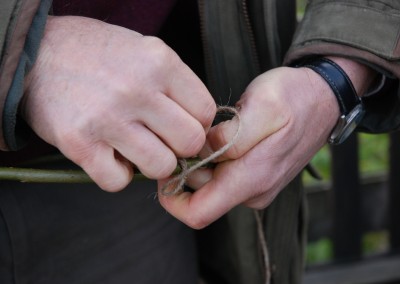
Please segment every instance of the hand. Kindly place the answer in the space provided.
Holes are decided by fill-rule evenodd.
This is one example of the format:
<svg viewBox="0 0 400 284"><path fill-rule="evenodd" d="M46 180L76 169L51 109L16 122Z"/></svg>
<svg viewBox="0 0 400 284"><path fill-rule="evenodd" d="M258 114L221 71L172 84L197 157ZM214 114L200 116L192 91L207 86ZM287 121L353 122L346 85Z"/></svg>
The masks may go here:
<svg viewBox="0 0 400 284"><path fill-rule="evenodd" d="M216 106L211 96L201 81L180 59L173 51L160 40L154 37L148 37L126 29L91 19L79 17L49 17L45 33L36 63L26 79L25 92L21 107L23 115L32 128L42 139L59 148L64 155L82 167L101 188L110 191L117 191L124 187L131 181L133 174L131 163L135 164L146 177L157 179L168 177L176 167L177 162L176 157L189 157L198 153L204 144L206 135L214 117Z"/></svg>
<svg viewBox="0 0 400 284"><path fill-rule="evenodd" d="M251 208L262 209L269 205L284 186L288 183L300 172L313 156L325 143L339 116L339 109L335 96L325 81L311 69L282 67L262 74L251 83L237 105L240 109L242 130L235 145L221 157L215 169L204 169L193 174L188 180L188 184L197 190L193 193L186 192L176 196L163 196L159 194L161 203L170 213L193 228L202 228L220 217L238 204L243 204ZM227 143L233 136L237 128L237 118L214 126L207 135L207 147L215 151ZM361 80L353 76L368 76L368 72L349 72L352 79L357 82L356 89L360 90Z"/></svg>

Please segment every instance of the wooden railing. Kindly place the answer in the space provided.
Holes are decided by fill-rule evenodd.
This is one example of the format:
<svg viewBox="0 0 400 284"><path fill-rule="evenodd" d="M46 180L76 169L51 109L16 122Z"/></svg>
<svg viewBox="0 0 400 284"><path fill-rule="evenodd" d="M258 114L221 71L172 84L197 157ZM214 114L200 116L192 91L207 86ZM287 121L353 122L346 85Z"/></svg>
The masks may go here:
<svg viewBox="0 0 400 284"><path fill-rule="evenodd" d="M400 283L400 132L390 134L389 161L389 171L383 175L374 176L361 180L358 165L358 142L357 135L354 135L342 145L332 147L332 183L308 188L310 220L309 227L309 243L322 238L329 238L333 244L333 260L326 264L320 265L308 265L304 279L304 284L325 283L345 284L388 283ZM362 251L362 238L365 233L374 231L386 231L389 236L389 244L386 252L370 256L365 256Z"/></svg>

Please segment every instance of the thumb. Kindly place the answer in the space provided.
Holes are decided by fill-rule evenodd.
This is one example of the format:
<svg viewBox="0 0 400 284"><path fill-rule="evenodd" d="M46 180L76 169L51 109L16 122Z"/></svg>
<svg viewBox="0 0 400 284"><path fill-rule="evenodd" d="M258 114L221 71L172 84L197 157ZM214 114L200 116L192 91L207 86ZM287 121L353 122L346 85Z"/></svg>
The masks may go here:
<svg viewBox="0 0 400 284"><path fill-rule="evenodd" d="M218 162L230 159L237 159L241 157L260 142L279 130L287 123L287 115L280 113L269 104L263 104L266 100L257 99L257 96L245 93L242 98L237 104L238 115L227 121L224 121L211 128L207 135L207 140L199 156L207 156L212 152L217 151L228 144L234 142L230 148L215 161Z"/></svg>

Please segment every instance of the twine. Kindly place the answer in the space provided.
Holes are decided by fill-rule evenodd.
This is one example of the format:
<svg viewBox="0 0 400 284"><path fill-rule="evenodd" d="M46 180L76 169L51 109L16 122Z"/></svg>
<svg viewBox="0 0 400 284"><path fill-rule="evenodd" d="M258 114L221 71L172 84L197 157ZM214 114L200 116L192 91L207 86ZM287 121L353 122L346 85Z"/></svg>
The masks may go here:
<svg viewBox="0 0 400 284"><path fill-rule="evenodd" d="M264 268L264 276L265 284L270 284L271 278L270 262L269 255L268 247L266 237L264 233L262 218L263 219L264 212L259 210L254 209L253 212L255 217L257 228L257 232L259 244L261 248L261 252L263 260Z"/></svg>
<svg viewBox="0 0 400 284"><path fill-rule="evenodd" d="M172 196L178 194L182 192L186 181L189 174L200 168L204 166L208 163L221 156L232 147L238 138L241 126L241 122L239 113L237 109L233 107L227 106L218 106L217 113L225 112L232 113L238 120L238 126L235 134L231 140L225 145L217 151L214 152L206 158L193 165L189 168L185 159L178 159L178 162L182 170L180 174L171 179L165 184L161 190L161 193L165 196ZM173 185L172 189L168 188Z"/></svg>
<svg viewBox="0 0 400 284"><path fill-rule="evenodd" d="M162 187L161 192L164 196L173 196L183 192L185 183L189 174L202 167L222 155L232 147L238 138L241 127L241 119L238 111L236 108L228 106L219 106L216 113L226 112L234 114L238 121L238 126L235 134L231 140L228 143L218 150L214 152L206 158L189 167L185 159L178 159L178 162L181 168L181 173L171 179ZM263 228L262 219L262 212L255 209L253 211L255 216L257 231L258 240L261 248L261 252L264 266L264 273L265 284L270 284L271 276L269 255L267 243ZM171 187L172 185L172 189L168 189Z"/></svg>

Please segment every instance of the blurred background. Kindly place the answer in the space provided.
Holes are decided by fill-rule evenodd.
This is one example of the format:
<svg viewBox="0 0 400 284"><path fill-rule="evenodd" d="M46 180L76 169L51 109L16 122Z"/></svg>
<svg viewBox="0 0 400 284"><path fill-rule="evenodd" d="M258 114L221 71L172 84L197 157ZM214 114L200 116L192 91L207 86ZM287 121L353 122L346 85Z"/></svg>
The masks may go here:
<svg viewBox="0 0 400 284"><path fill-rule="evenodd" d="M304 280L304 284L325 283L345 284L350 283L400 283L400 133L374 135L366 134L355 134L341 146L326 146L312 159L312 166L321 174L322 180L317 180L305 172L303 176L308 196L309 219L306 274ZM298 10L298 20L302 18L307 0L297 0Z"/></svg>

